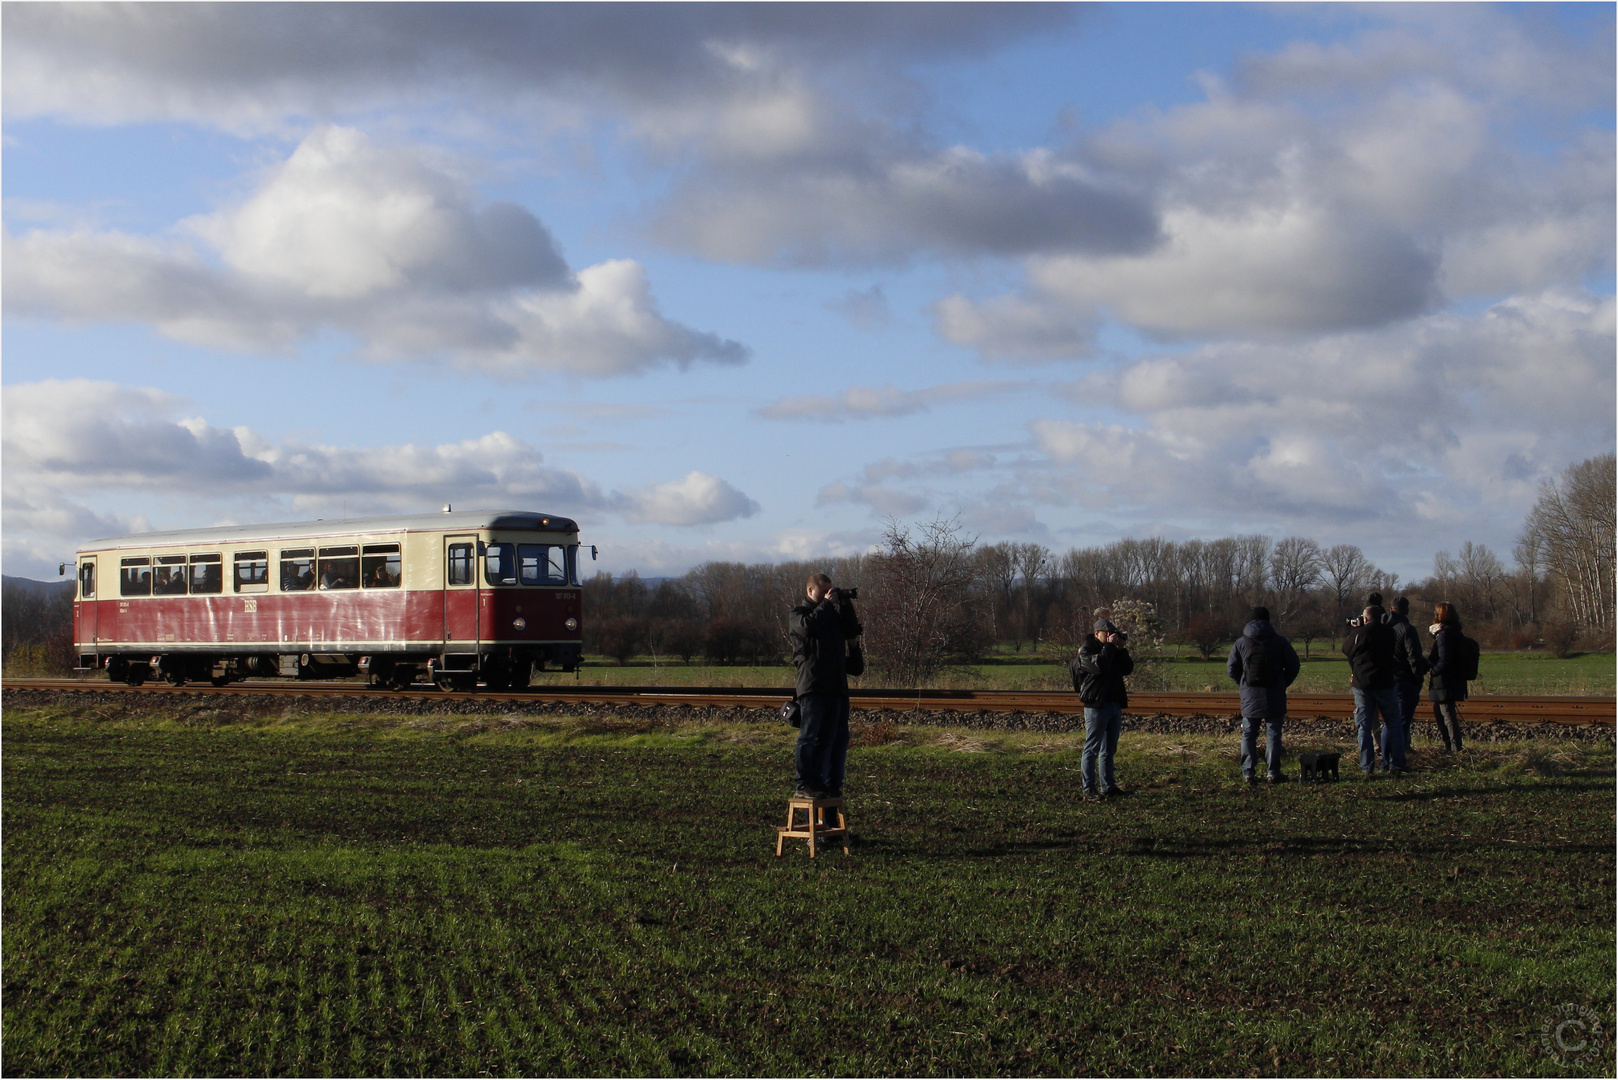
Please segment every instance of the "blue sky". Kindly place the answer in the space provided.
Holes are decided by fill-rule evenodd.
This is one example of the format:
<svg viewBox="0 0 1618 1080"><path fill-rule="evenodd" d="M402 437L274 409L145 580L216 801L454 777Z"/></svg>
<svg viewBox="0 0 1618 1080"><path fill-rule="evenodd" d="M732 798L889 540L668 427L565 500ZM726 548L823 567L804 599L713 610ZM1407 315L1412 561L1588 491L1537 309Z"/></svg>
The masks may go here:
<svg viewBox="0 0 1618 1080"><path fill-rule="evenodd" d="M1378 564L1413 578L1468 538L1508 551L1540 481L1614 445L1614 8L1610 5L1270 5L888 6L6 5L4 17L4 560L7 574L44 577L85 538L132 530L457 507L532 507L578 517L608 570L671 574L708 559L812 558L867 549L887 518L956 517L983 540L1035 540L1058 550L1132 536L1300 535L1361 545Z"/></svg>

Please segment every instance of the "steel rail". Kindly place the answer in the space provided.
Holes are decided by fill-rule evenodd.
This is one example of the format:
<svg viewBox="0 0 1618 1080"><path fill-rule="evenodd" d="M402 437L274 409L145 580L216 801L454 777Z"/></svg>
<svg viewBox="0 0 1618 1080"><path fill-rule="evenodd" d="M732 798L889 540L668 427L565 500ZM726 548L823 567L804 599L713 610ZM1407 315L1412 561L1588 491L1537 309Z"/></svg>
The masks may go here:
<svg viewBox="0 0 1618 1080"><path fill-rule="evenodd" d="M327 698L464 699L528 703L757 708L775 709L791 694L787 688L688 688L619 686L530 687L521 691L447 692L428 686L396 690L349 682L288 682L250 681L218 687L199 683L176 687L161 682L137 686L87 679L4 679L0 689L198 695L288 694ZM852 706L869 711L916 712L920 711L1078 713L1083 706L1072 692L1053 691L855 689L850 692ZM1463 717L1469 722L1532 723L1614 726L1618 716L1618 698L1593 696L1478 695L1463 703ZM1236 692L1139 692L1131 694L1129 712L1137 714L1234 717L1240 714ZM1296 693L1288 696L1290 716L1350 719L1354 713L1353 696L1345 694ZM1424 705L1417 718L1426 718Z"/></svg>

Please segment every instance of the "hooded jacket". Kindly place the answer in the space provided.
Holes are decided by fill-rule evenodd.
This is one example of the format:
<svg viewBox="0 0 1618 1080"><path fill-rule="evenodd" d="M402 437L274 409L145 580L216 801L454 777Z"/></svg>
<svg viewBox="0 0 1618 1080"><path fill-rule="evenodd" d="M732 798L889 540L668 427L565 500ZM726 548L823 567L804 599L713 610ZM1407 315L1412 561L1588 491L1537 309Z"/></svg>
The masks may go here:
<svg viewBox="0 0 1618 1080"><path fill-rule="evenodd" d="M1371 606L1367 618L1355 628L1344 643L1342 650L1349 660L1352 672L1351 685L1362 690L1386 690L1395 687L1394 633L1383 621L1384 609Z"/></svg>
<svg viewBox="0 0 1618 1080"><path fill-rule="evenodd" d="M1420 683L1428 670L1428 663L1423 653L1422 644L1416 627L1410 623L1407 616L1396 611L1387 613L1384 622L1394 633L1394 671L1396 681Z"/></svg>
<svg viewBox="0 0 1618 1080"><path fill-rule="evenodd" d="M1284 719L1287 707L1286 689L1296 680L1301 668L1299 658L1288 640L1277 633L1268 621L1254 620L1247 624L1241 637L1233 644L1227 662L1227 673L1239 685L1242 716L1251 719ZM1251 657L1259 648L1264 651L1270 676L1267 684L1259 686L1248 685L1243 677L1252 663Z"/></svg>
<svg viewBox="0 0 1618 1080"><path fill-rule="evenodd" d="M1134 665L1127 648L1113 643L1104 643L1092 635L1082 644L1078 654L1069 664L1075 687L1084 705L1093 708L1104 704L1115 703L1122 708L1128 705L1128 698L1125 677L1132 673Z"/></svg>

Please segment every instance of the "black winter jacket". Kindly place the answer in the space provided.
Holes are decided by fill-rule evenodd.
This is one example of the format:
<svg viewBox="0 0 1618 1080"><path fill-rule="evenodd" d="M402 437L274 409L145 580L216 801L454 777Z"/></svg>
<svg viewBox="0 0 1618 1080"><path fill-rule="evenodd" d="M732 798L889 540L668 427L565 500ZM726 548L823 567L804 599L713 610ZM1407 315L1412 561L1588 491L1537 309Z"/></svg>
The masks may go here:
<svg viewBox="0 0 1618 1080"><path fill-rule="evenodd" d="M1361 689L1376 690L1390 689L1395 686L1394 633L1382 620L1385 613L1382 608L1372 607L1368 619L1353 630L1345 642L1342 650L1349 660L1352 672L1351 684Z"/></svg>
<svg viewBox="0 0 1618 1080"><path fill-rule="evenodd" d="M1395 680L1402 682L1421 682L1428 669L1418 630L1404 614L1394 611L1387 614L1384 621L1394 634L1394 662Z"/></svg>
<svg viewBox="0 0 1618 1080"><path fill-rule="evenodd" d="M1435 637L1433 647L1428 658L1431 676L1429 699L1434 702L1457 702L1466 700L1468 696L1468 682L1456 674L1461 664L1461 644L1462 630L1459 624L1452 623L1441 626Z"/></svg>
<svg viewBox="0 0 1618 1080"><path fill-rule="evenodd" d="M792 609L789 618L789 635L793 650L792 659L797 669L796 692L798 696L811 693L848 694L846 665L847 641L863 633L851 600L842 598L836 601L824 599L817 603L805 601Z"/></svg>
<svg viewBox="0 0 1618 1080"><path fill-rule="evenodd" d="M1286 689L1296 678L1301 668L1299 658L1288 640L1277 633L1269 622L1254 620L1247 625L1242 635L1233 645L1227 661L1227 674L1239 684L1242 716L1253 719L1284 719L1287 707ZM1262 686L1248 686L1243 678L1254 650L1261 647L1265 650L1271 675L1269 682Z"/></svg>
<svg viewBox="0 0 1618 1080"><path fill-rule="evenodd" d="M1103 643L1092 635L1082 645L1078 654L1069 664L1075 687L1084 705L1092 707L1113 702L1124 708L1129 703L1124 678L1133 672L1133 661L1125 647L1110 643Z"/></svg>

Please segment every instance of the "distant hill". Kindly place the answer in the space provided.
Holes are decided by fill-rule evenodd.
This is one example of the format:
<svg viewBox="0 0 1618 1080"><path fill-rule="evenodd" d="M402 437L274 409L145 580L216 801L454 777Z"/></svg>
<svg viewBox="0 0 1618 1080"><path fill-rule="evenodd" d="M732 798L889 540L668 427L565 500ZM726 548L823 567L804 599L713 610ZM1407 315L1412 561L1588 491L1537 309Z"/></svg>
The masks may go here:
<svg viewBox="0 0 1618 1080"><path fill-rule="evenodd" d="M57 592L71 594L75 587L75 580L70 577L55 581L46 581L10 576L0 576L0 585L9 588L13 587L24 590L32 594L50 595Z"/></svg>

